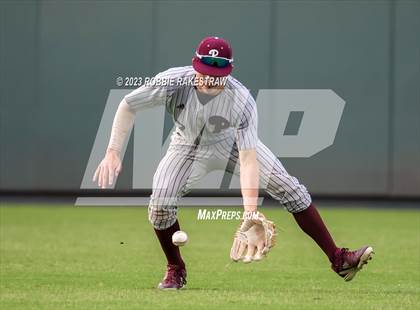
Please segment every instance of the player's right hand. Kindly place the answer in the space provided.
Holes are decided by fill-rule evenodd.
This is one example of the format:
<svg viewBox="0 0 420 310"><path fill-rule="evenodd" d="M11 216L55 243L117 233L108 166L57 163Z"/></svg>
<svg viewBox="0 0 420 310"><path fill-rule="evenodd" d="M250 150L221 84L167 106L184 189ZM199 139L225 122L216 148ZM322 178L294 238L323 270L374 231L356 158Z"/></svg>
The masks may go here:
<svg viewBox="0 0 420 310"><path fill-rule="evenodd" d="M122 167L121 161L119 157L119 153L112 149L108 149L106 155L97 168L93 177L93 182L98 182L98 186L104 189L109 185L110 187L114 182L114 178L116 179L121 171Z"/></svg>

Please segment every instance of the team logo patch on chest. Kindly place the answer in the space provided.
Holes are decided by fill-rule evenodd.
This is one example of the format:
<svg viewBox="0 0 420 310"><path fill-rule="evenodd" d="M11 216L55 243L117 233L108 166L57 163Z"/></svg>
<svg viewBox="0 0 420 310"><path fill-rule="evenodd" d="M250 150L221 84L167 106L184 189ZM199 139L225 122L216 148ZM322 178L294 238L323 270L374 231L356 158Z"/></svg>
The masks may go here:
<svg viewBox="0 0 420 310"><path fill-rule="evenodd" d="M209 117L209 118L206 124L207 129L212 133L220 133L221 131L230 127L230 122L226 119L224 117L217 115L216 115Z"/></svg>

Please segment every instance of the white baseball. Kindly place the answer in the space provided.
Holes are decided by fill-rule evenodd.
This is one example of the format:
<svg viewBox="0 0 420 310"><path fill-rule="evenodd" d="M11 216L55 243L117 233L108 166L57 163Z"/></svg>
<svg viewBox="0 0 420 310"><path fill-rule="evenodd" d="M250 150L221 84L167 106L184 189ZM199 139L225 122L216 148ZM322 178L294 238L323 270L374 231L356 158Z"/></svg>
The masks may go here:
<svg viewBox="0 0 420 310"><path fill-rule="evenodd" d="M188 235L183 231L176 231L172 236L172 241L174 245L178 246L182 246L186 244L188 240Z"/></svg>

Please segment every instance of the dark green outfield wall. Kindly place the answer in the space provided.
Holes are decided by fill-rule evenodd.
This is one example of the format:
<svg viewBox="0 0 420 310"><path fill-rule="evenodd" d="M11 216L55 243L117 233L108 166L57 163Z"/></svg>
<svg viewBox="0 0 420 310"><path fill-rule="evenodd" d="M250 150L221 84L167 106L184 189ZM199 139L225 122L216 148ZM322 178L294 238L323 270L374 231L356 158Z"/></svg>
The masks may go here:
<svg viewBox="0 0 420 310"><path fill-rule="evenodd" d="M196 44L203 36L215 34L230 39L234 49L236 65L234 74L255 93L260 89L271 88L294 89L332 89L347 102L334 145L308 159L283 159L285 166L305 183L312 192L320 194L363 194L412 196L420 193L420 1L159 1L5 1L0 2L1 42L1 189L77 190L80 185L110 89L115 87L116 76L150 76L168 67L189 64ZM126 158L126 169L118 188L128 189L131 185L130 171L132 156L130 146Z"/></svg>

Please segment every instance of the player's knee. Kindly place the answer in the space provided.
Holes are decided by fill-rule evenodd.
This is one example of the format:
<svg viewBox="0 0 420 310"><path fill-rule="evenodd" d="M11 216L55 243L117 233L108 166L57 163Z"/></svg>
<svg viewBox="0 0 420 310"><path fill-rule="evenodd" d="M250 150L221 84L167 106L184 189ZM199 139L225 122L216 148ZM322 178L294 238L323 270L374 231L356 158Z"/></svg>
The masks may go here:
<svg viewBox="0 0 420 310"><path fill-rule="evenodd" d="M287 193L283 198L282 203L288 212L292 213L296 213L301 212L308 208L312 201L310 194L308 192L304 186L303 186L296 188L293 193Z"/></svg>
<svg viewBox="0 0 420 310"><path fill-rule="evenodd" d="M311 203L311 202L310 198L309 200L305 199L306 200L300 200L291 202L287 202L283 203L284 206L287 211L291 213L298 213L303 211L309 207Z"/></svg>
<svg viewBox="0 0 420 310"><path fill-rule="evenodd" d="M302 211L308 208L312 201L310 195L304 185L298 184L292 184L294 185L282 186L271 186L266 190L273 198L280 202L280 204L284 206L287 211L291 213L297 213Z"/></svg>
<svg viewBox="0 0 420 310"><path fill-rule="evenodd" d="M159 230L163 230L168 228L172 226L175 222L177 218L177 213L176 206L158 206L151 204L149 204L148 213L148 217L149 221L155 229Z"/></svg>

